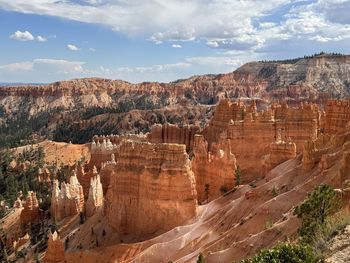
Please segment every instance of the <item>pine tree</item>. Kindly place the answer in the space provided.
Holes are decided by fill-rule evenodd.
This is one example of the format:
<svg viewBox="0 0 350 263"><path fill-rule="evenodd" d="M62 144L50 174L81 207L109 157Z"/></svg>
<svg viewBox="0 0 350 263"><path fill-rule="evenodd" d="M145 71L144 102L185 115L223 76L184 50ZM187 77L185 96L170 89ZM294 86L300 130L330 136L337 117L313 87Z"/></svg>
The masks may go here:
<svg viewBox="0 0 350 263"><path fill-rule="evenodd" d="M241 171L240 166L237 166L235 173L236 177L236 184L237 186L241 184Z"/></svg>
<svg viewBox="0 0 350 263"><path fill-rule="evenodd" d="M197 263L205 263L205 261L204 257L202 253L200 253L197 260Z"/></svg>
<svg viewBox="0 0 350 263"><path fill-rule="evenodd" d="M340 207L340 202L336 195L336 193L332 187L328 185L319 185L313 192L309 194L307 199L300 205L295 208L294 212L301 220L301 226L299 229L299 233L303 240L307 243L311 243L314 239L318 232L324 227L328 217L332 214L336 212Z"/></svg>

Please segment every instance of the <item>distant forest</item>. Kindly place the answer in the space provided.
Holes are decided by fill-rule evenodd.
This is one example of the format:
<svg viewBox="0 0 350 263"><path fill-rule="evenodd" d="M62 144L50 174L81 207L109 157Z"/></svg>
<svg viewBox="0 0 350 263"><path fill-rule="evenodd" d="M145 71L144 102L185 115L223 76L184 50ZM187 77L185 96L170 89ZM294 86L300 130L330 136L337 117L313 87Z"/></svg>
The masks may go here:
<svg viewBox="0 0 350 263"><path fill-rule="evenodd" d="M258 62L267 63L271 63L288 64L294 64L300 60L303 59L307 59L324 56L328 56L335 57L343 56L346 54L338 53L333 53L319 52L321 53L316 53L312 55L301 57L291 59L279 60L262 60Z"/></svg>

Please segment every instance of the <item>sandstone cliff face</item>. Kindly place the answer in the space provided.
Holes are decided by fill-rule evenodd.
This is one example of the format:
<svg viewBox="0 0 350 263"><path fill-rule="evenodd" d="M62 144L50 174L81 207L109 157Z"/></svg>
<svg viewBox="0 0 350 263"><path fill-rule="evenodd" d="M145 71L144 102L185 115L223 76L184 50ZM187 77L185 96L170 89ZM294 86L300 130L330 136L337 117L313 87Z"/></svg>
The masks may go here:
<svg viewBox="0 0 350 263"><path fill-rule="evenodd" d="M335 187L340 188L348 187L348 182L350 177L348 172L350 168L350 128L348 125L344 130L344 131L333 134L323 134L315 140L310 141L306 141L304 147L303 151L302 164L303 171L306 172L316 169L321 172L325 173L331 169L335 169L337 176L333 179L332 183Z"/></svg>
<svg viewBox="0 0 350 263"><path fill-rule="evenodd" d="M100 177L98 174L97 176L91 179L91 181L88 198L86 204L86 216L90 217L103 207L103 201L104 199L103 194L103 190L102 185L100 181Z"/></svg>
<svg viewBox="0 0 350 263"><path fill-rule="evenodd" d="M287 142L286 141L282 141L280 137L278 136L275 142L271 143L270 145L269 154L263 157L263 165L264 174L266 175L271 169L284 162L290 159L292 159L296 157L296 144L291 141Z"/></svg>
<svg viewBox="0 0 350 263"><path fill-rule="evenodd" d="M327 100L325 107L324 126L323 128L325 133L333 133L340 132L344 131L347 125L349 124L350 120L350 100L329 100L328 102Z"/></svg>
<svg viewBox="0 0 350 263"><path fill-rule="evenodd" d="M66 217L78 214L84 211L84 198L83 191L82 187L78 181L76 175L70 177L70 183L62 183L60 190L59 185L57 180L54 181L51 202L51 214L56 221L60 221Z"/></svg>
<svg viewBox="0 0 350 263"><path fill-rule="evenodd" d="M138 236L147 236L166 231L178 225L182 224L196 215L197 199L197 195L195 187L195 180L186 151L185 145L169 144L154 144L142 142L127 141L123 141L118 147L117 163L107 165L114 168L115 174L111 179L110 186L107 192L106 201L106 216L110 225L121 233L131 233Z"/></svg>
<svg viewBox="0 0 350 263"><path fill-rule="evenodd" d="M285 141L293 141L296 145L297 152L301 152L305 140L316 139L320 115L317 105L305 103L298 104L298 107L288 107L287 104L273 104L268 108L259 112L254 101L250 105L246 106L242 101L232 103L224 99L217 107L213 117L208 126L204 129L203 133L209 144L209 150L211 150L211 145L219 139L223 133L230 141L232 146L232 152L236 156L238 164L242 168L243 180L245 182L251 181L264 174L261 164L261 158L269 153L270 143L276 140L279 132L281 135L281 139Z"/></svg>
<svg viewBox="0 0 350 263"><path fill-rule="evenodd" d="M281 91L287 94L291 97L298 94L301 98L314 98L324 93L331 95L349 96L350 94L349 88L350 76L349 72L350 68L350 56L334 56L325 54L315 57L296 60L289 63L267 62L256 62L248 63L237 70L236 72L248 74L257 79L264 79L268 81L268 90L276 89L271 92L277 94ZM292 94L293 88L299 89L299 92Z"/></svg>
<svg viewBox="0 0 350 263"><path fill-rule="evenodd" d="M231 145L229 140L225 138L221 138L218 143L212 146L212 151L208 151L208 144L202 135L196 135L194 142L194 155L192 163L192 168L195 175L198 198L200 202L213 200L221 195L225 192L232 189L235 185L236 181L235 173L237 168L235 156L231 153Z"/></svg>
<svg viewBox="0 0 350 263"><path fill-rule="evenodd" d="M96 78L76 79L69 81L63 81L41 86L13 87L0 87L0 102L4 107L7 113L20 110L19 105L24 105L30 114L35 114L44 109L55 108L76 109L94 106L107 107L117 106L120 102L130 102L142 99L142 95L146 94L146 101L163 106L188 103L195 104L214 104L223 98L237 98L242 97L269 98L274 97L282 99L288 98L295 100L305 99L316 100L333 97L344 97L350 95L349 87L350 79L350 56L336 56L324 55L317 57L299 60L294 63L258 62L248 63L232 73L226 74L200 76L169 83L154 83L146 82L138 84Z"/></svg>
<svg viewBox="0 0 350 263"><path fill-rule="evenodd" d="M189 126L179 127L176 125L168 124L163 125L154 125L151 130L147 137L149 142L154 143L169 143L182 144L186 145L187 152L192 151L193 147L194 139L195 134L199 133L200 128L197 126Z"/></svg>
<svg viewBox="0 0 350 263"><path fill-rule="evenodd" d="M267 63L255 62L246 65L232 73L215 75L198 76L169 83L149 83L132 84L125 82L94 78L63 81L43 86L17 87L0 87L0 110L5 113L0 118L0 124L20 116L25 116L32 120L43 117L45 121L38 130L45 131L45 139L52 136L56 140L77 143L87 143L93 135L94 128L101 133L137 133L150 130L153 124L166 122L184 125L187 124L204 126L211 115L211 107L222 99L252 98L266 101L281 100L287 101L291 104L295 104L301 101L309 101L321 103L326 98L349 97L349 56L324 56L300 60L295 63L283 62L277 63L271 62ZM31 130L33 136L39 133Z"/></svg>
<svg viewBox="0 0 350 263"><path fill-rule="evenodd" d="M31 223L33 223L39 220L40 215L39 204L35 192L29 191L22 211L21 210L20 220L21 224L25 225Z"/></svg>
<svg viewBox="0 0 350 263"><path fill-rule="evenodd" d="M64 245L62 241L60 240L58 235L56 231L52 234L51 232L49 235L48 243L48 247L43 260L46 263L60 263L65 262L65 256Z"/></svg>
<svg viewBox="0 0 350 263"><path fill-rule="evenodd" d="M116 154L117 149L118 149L117 145L118 145L124 140L129 140L145 142L147 141L147 135L136 135L130 134L132 135L120 135L98 136L93 137L90 149L91 149L91 159L87 167L88 171L95 166L99 171L101 167L101 164L105 162L110 161L111 154Z"/></svg>

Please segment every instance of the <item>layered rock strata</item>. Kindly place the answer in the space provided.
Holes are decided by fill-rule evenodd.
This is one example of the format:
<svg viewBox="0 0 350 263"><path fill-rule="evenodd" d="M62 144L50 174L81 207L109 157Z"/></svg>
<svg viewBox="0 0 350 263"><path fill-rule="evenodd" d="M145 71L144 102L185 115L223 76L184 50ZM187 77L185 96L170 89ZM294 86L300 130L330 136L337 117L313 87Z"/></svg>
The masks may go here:
<svg viewBox="0 0 350 263"><path fill-rule="evenodd" d="M234 187L236 183L236 179L235 174L237 169L235 156L231 153L231 145L230 140L222 137L218 143L213 145L210 152L208 148L208 144L205 140L203 135L196 135L194 142L194 156L192 162L192 168L196 178L196 186L198 198L200 202L213 200Z"/></svg>
<svg viewBox="0 0 350 263"><path fill-rule="evenodd" d="M89 192L88 198L86 204L86 216L90 217L103 207L103 198L104 200L103 194L103 190L102 185L100 181L100 177L98 174L97 176L91 179L90 187Z"/></svg>
<svg viewBox="0 0 350 263"><path fill-rule="evenodd" d="M58 235L56 231L52 234L52 233L49 234L48 245L43 261L46 263L58 263L65 262L65 256L64 245L62 241L60 240Z"/></svg>
<svg viewBox="0 0 350 263"><path fill-rule="evenodd" d="M290 159L292 159L296 157L296 145L294 142L290 141L283 141L280 136L278 136L275 142L274 142L270 144L269 153L268 155L264 156L262 161L263 163L262 167L263 165L264 174L266 175L271 169L284 162Z"/></svg>
<svg viewBox="0 0 350 263"><path fill-rule="evenodd" d="M197 195L195 185L195 178L191 169L185 145L171 144L155 144L142 142L128 141L123 141L118 147L117 163L108 163L109 170L113 167L115 173L111 180L106 199L106 216L110 225L119 232L124 233L131 233L140 236L147 236L166 231L178 225L182 224L196 215L197 199Z"/></svg>
<svg viewBox="0 0 350 263"><path fill-rule="evenodd" d="M186 145L187 152L191 152L193 148L194 138L195 134L199 133L199 126L188 126L178 127L177 125L169 124L163 125L154 125L151 130L151 131L147 136L149 142L154 143L171 143L182 144Z"/></svg>
<svg viewBox="0 0 350 263"><path fill-rule="evenodd" d="M333 133L340 132L345 130L345 128L350 121L350 100L330 100L326 102L325 109L325 115L324 132L329 133Z"/></svg>
<svg viewBox="0 0 350 263"><path fill-rule="evenodd" d="M36 193L32 191L29 191L27 196L26 199L25 203L21 212L20 219L21 224L25 225L31 223L33 223L39 220L40 214L39 203L36 196Z"/></svg>
<svg viewBox="0 0 350 263"><path fill-rule="evenodd" d="M222 100L217 107L213 117L208 126L204 129L203 133L209 145L209 150L211 150L211 145L219 140L223 133L230 141L232 146L232 151L235 156L242 170L243 178L244 183L255 179L259 176L263 176L263 171L261 162L261 158L269 153L271 142L276 140L280 133L281 139L284 141L292 140L296 145L296 152L302 152L304 141L309 140L316 139L318 129L320 114L317 106L313 104L303 103L296 107L290 108L285 104L275 104L263 111L258 111L254 100L247 106L241 101L232 103L227 100Z"/></svg>
<svg viewBox="0 0 350 263"><path fill-rule="evenodd" d="M70 177L70 183L61 183L61 190L59 187L59 182L56 180L54 181L51 202L51 214L56 221L59 221L67 217L78 214L84 211L84 200L83 189L79 182L75 174Z"/></svg>

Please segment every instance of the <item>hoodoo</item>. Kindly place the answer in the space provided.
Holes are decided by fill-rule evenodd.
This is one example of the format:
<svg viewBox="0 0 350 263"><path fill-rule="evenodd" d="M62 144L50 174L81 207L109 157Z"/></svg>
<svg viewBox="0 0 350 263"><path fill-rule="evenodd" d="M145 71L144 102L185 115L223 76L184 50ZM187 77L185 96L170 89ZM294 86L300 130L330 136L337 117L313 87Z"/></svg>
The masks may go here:
<svg viewBox="0 0 350 263"><path fill-rule="evenodd" d="M83 191L82 187L78 181L76 174L75 174L70 177L70 183L61 183L61 190L59 187L59 183L56 179L53 184L52 198L51 201L51 214L56 221L60 221L66 217L78 214L84 210L84 198Z"/></svg>
<svg viewBox="0 0 350 263"><path fill-rule="evenodd" d="M128 233L140 236L148 236L167 231L176 226L184 223L196 216L197 204L197 197L194 174L191 170L189 161L185 145L171 144L155 144L143 142L138 142L126 140L121 142L118 148L117 162L113 164L115 173L111 179L110 186L107 192L106 201L106 214L109 224L118 231L122 233Z"/></svg>

